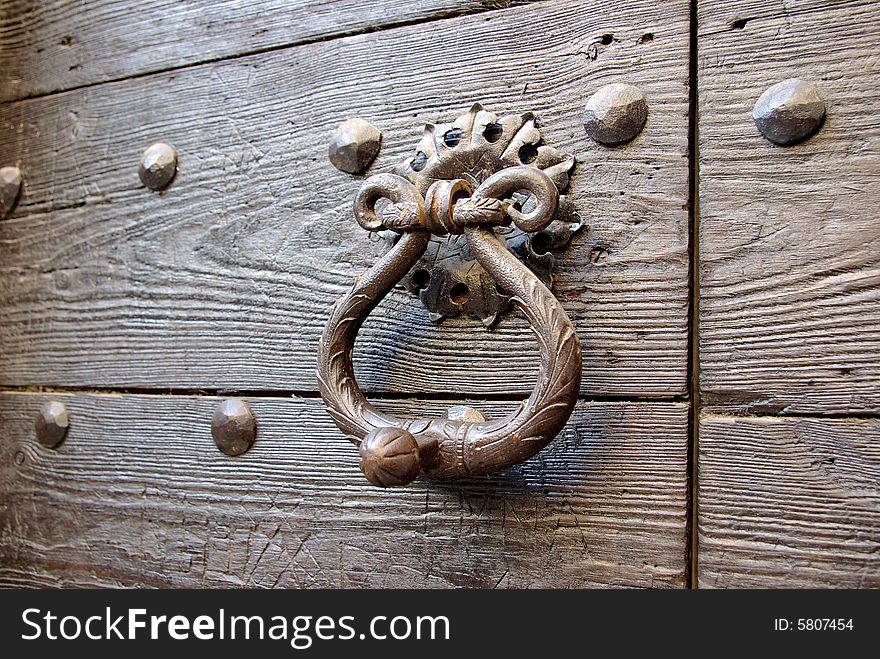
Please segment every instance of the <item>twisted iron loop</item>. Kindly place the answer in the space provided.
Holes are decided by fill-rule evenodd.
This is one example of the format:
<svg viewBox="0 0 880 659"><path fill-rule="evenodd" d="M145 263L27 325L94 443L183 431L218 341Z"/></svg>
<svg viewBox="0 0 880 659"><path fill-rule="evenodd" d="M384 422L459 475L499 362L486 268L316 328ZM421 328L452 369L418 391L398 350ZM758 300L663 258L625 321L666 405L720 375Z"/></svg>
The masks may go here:
<svg viewBox="0 0 880 659"><path fill-rule="evenodd" d="M403 234L395 246L355 283L349 294L336 305L319 343L318 378L322 398L339 428L359 446L362 470L370 482L380 486L405 485L422 472L443 479L489 474L531 457L557 435L567 421L577 400L581 375L581 353L578 338L564 310L546 286L508 250L491 227L513 223L527 232L542 230L555 218L559 194L555 183L541 170L530 166L512 166L492 174L475 189L464 179L438 180L430 185L424 197L412 183L392 173L373 176L362 185L353 206L359 225L371 231L390 228ZM370 312L421 257L432 235L464 234L471 251L483 267L511 295L537 335L541 360L539 379L530 396L515 411L500 419L486 421L475 411L463 417L400 419L379 411L366 400L356 382L351 355L358 330ZM534 200L534 208L526 214L509 201L514 193L526 191Z"/></svg>

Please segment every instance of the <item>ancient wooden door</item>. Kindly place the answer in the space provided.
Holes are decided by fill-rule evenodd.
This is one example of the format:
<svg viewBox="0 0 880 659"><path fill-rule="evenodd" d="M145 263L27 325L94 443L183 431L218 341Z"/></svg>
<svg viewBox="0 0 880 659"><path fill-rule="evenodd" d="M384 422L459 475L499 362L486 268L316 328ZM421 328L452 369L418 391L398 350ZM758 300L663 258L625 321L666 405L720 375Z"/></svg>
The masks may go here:
<svg viewBox="0 0 880 659"><path fill-rule="evenodd" d="M625 1L595 7L578 1L482 2L475 0L139 3L103 0L88 5L5 2L0 25L0 166L18 165L24 178L19 202L0 225L0 584L25 586L486 587L880 586L878 321L878 65L869 40L880 19L877 3ZM328 135L347 116L364 117L383 130L382 149L366 175L385 170L412 152L425 122L450 121L477 101L499 114L534 111L548 143L577 156L569 192L585 228L555 255L554 291L577 327L584 351L580 401L566 429L538 457L494 477L442 484L422 479L403 489L379 490L363 480L354 451L322 408L314 372L318 337L337 297L387 249L354 224L350 204L363 178L337 171L327 160ZM464 401L492 416L528 396L536 371L537 344L522 316L507 314L492 331L462 316L434 326L417 298L397 290L366 323L354 353L359 380L374 402L395 411L440 411ZM755 130L750 107L767 86L793 76L811 79L823 91L829 114L819 134L794 147L774 147ZM648 122L636 140L614 149L591 142L580 124L589 94L611 81L636 84L648 98ZM218 400L245 397L258 420L257 442L238 458L216 450L210 420ZM143 188L136 172L143 148L160 139L177 147L180 173L163 193ZM70 414L70 432L55 450L35 440L34 415L49 400L64 402Z"/></svg>

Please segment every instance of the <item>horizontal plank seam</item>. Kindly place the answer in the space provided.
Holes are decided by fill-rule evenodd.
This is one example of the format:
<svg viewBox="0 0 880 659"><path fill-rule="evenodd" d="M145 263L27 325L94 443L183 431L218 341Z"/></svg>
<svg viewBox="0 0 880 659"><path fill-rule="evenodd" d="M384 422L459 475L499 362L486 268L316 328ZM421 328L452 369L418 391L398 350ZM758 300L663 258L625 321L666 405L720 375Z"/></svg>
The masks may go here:
<svg viewBox="0 0 880 659"><path fill-rule="evenodd" d="M93 208L113 203L112 199L102 197L100 198L91 198L79 199L64 203L48 206L45 205L33 207L26 206L22 208L16 207L13 213L7 216L4 220L15 220L27 218L31 219L46 215L51 215L61 211L68 211L86 207Z"/></svg>
<svg viewBox="0 0 880 659"><path fill-rule="evenodd" d="M63 88L43 93L27 95L0 102L0 108L22 102L41 99L58 95L129 80L134 80L231 60L289 49L303 47L344 38L375 33L452 19L470 15L478 15L489 12L519 9L526 5L505 6L482 5L478 7L441 10L431 16L390 22L368 27L293 41L211 58L198 59L177 65L153 70L144 71L127 76L115 77ZM549 0L533 0L532 5Z"/></svg>
<svg viewBox="0 0 880 659"><path fill-rule="evenodd" d="M115 395L139 395L195 397L289 398L320 399L320 392L307 390L252 390L217 388L181 388L135 387L108 388L94 387L57 387L1 385L0 394L29 394L42 395L46 394ZM419 399L433 401L466 400L508 402L518 402L529 395L527 391L520 395L486 393L482 394L464 394L452 391L424 393L416 392L402 392L372 391L366 390L365 394L374 399L397 400ZM578 401L590 402L687 403L687 396L682 395L658 396L594 395L580 395Z"/></svg>
<svg viewBox="0 0 880 659"><path fill-rule="evenodd" d="M770 412L735 410L723 410L713 406L708 408L703 408L700 417L701 421L710 418L737 419L802 419L825 420L873 420L880 419L880 412L832 412L825 413L817 412Z"/></svg>

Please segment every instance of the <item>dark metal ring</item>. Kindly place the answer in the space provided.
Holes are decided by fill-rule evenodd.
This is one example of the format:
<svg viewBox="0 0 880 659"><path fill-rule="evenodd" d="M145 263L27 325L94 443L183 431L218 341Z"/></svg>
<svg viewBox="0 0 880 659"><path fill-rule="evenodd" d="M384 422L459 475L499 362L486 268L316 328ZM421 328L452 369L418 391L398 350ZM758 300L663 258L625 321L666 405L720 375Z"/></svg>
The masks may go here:
<svg viewBox="0 0 880 659"><path fill-rule="evenodd" d="M490 226L513 222L531 231L541 229L553 220L558 201L558 189L543 171L526 166L513 166L491 175L469 197L470 186L458 180L434 182L426 203L411 182L388 173L372 177L363 184L355 203L355 214L361 226L371 230L393 229L404 233L398 243L352 286L352 290L335 306L319 344L317 374L321 395L336 424L360 449L362 470L371 483L381 486L406 485L422 472L434 478L445 479L489 474L530 458L556 436L568 420L578 397L581 375L580 343L569 318L549 289L511 253ZM538 337L541 365L538 381L530 397L504 418L486 421L474 410L462 416L448 414L446 418L399 419L380 411L368 402L357 385L351 355L358 330L369 314L423 254L432 233L463 232L471 251L486 271L511 295ZM523 189L535 197L535 209L523 215L504 199ZM389 202L380 213L375 212L379 198Z"/></svg>

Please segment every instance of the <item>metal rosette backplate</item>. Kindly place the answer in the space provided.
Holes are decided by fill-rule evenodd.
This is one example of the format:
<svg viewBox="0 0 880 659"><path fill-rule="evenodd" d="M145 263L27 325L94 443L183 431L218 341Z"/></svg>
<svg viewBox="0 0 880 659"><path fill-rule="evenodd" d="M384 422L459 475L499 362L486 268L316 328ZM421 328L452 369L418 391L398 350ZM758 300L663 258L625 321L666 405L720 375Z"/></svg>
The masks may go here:
<svg viewBox="0 0 880 659"><path fill-rule="evenodd" d="M499 117L476 104L450 124L427 125L414 155L406 160L395 172L412 182L424 196L431 184L439 180L464 179L476 187L492 174L506 167L528 165L541 169L551 178L561 193L568 187L569 173L575 165L575 158L543 144L538 122L532 113ZM420 298L434 322L463 313L481 320L488 327L492 327L511 305L510 297L472 256L463 235L433 236L424 256L401 281L401 286ZM531 234L513 226L496 228L496 234L506 240L508 248L552 290L553 251L559 251L582 226L573 204L565 195L560 195L556 219L544 230ZM515 201L528 213L533 202L527 193L515 195ZM383 231L383 238L392 243L400 236L392 231Z"/></svg>

